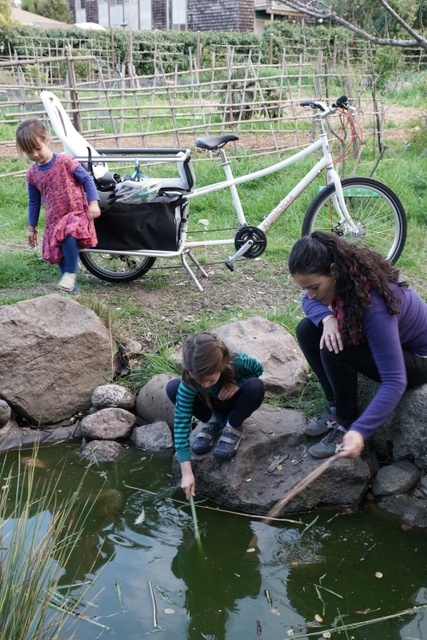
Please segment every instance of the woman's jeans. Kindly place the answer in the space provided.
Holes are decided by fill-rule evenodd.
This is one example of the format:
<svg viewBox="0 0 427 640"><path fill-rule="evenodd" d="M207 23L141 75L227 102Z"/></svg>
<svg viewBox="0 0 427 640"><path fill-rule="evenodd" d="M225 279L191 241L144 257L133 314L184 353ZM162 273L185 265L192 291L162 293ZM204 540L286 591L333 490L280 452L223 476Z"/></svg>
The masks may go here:
<svg viewBox="0 0 427 640"><path fill-rule="evenodd" d="M347 346L337 354L331 352L325 347L320 349L320 341L324 329L316 326L309 318L304 318L298 325L296 331L297 340L301 349L311 368L317 377L329 403L335 406L337 418L344 427L348 427L358 416L357 405L357 392L358 372L375 381L380 381L379 373L370 349L366 344ZM427 383L427 358L423 358L406 349L403 349L408 381L407 388L422 384Z"/></svg>
<svg viewBox="0 0 427 640"><path fill-rule="evenodd" d="M198 393L195 397L193 407L193 414L200 422L208 422L214 412L224 419L228 419L230 423L233 427L240 427L244 420L248 418L262 404L265 394L265 390L263 381L255 377L247 380L232 397L224 401L222 401L213 396L209 395L211 407L208 406L202 396ZM166 392L170 400L175 404L177 392L181 379L173 379L166 385Z"/></svg>

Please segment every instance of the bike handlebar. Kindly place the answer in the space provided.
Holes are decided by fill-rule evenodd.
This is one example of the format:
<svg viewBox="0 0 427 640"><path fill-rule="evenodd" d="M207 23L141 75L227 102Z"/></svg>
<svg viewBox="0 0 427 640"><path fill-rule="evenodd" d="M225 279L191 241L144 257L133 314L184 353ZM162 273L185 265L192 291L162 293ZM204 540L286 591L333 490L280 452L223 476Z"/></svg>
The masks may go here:
<svg viewBox="0 0 427 640"><path fill-rule="evenodd" d="M347 96L343 95L336 100L330 107L325 102L312 100L304 100L299 102L300 106L308 106L314 110L320 110L324 116L327 116L334 113L339 108L349 111L354 109L349 105Z"/></svg>

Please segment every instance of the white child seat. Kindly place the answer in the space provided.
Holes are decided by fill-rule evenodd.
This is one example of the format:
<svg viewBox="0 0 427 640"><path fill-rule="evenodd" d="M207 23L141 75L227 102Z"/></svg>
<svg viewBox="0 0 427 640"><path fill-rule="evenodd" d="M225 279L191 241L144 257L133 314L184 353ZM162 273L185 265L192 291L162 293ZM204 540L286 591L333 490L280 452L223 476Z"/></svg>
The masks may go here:
<svg viewBox="0 0 427 640"><path fill-rule="evenodd" d="M42 91L40 97L55 133L62 143L66 154L80 159L83 163L85 158L89 162L89 149L92 160L96 160L100 155L97 151L75 128L57 96L53 93L49 91ZM92 168L94 177L98 179L102 177L108 170L107 162L93 162Z"/></svg>

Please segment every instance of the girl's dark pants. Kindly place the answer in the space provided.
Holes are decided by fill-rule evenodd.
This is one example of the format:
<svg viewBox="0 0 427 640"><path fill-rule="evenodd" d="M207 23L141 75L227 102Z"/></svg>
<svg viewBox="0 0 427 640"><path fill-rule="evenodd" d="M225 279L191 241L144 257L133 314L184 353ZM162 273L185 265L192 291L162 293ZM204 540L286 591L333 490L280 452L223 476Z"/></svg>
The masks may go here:
<svg viewBox="0 0 427 640"><path fill-rule="evenodd" d="M308 318L304 318L297 326L296 333L297 340L301 349L311 368L317 377L328 401L331 405L335 405L337 418L344 427L348 427L358 416L357 403L357 380L358 372L373 380L380 381L379 373L369 346L365 344L353 346L346 346L343 351L336 354L326 348L320 349L319 345L323 330L315 325ZM408 381L407 388L422 384L427 383L427 358L423 358L406 349L403 349Z"/></svg>
<svg viewBox="0 0 427 640"><path fill-rule="evenodd" d="M200 422L208 422L213 412L220 415L224 420L228 418L230 425L236 428L240 427L244 420L248 418L262 404L265 394L265 390L263 381L255 377L247 380L232 397L227 400L222 401L215 397L209 396L211 407L208 406L202 396L198 394L195 397L193 408L193 414ZM180 379L174 379L169 381L166 387L166 392L170 400L175 404L178 387L181 381Z"/></svg>

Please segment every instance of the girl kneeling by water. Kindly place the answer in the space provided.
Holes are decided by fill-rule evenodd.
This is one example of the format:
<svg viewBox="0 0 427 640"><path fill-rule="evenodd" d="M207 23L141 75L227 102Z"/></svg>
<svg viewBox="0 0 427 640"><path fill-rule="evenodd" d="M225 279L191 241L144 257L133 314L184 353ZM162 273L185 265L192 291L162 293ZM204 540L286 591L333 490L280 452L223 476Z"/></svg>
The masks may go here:
<svg viewBox="0 0 427 640"><path fill-rule="evenodd" d="M243 422L261 405L264 398L265 390L263 381L259 379L263 371L262 365L254 358L244 353L231 353L225 343L213 334L203 332L187 339L184 344L182 366L182 379L172 379L166 387L167 396L175 405L174 430L174 439L177 456L181 466L182 478L181 486L188 499L195 494L195 480L191 465L191 451L198 455L206 454L212 449L215 457L221 460L230 460L236 453L243 434ZM203 424L190 449L190 434L193 415Z"/></svg>

